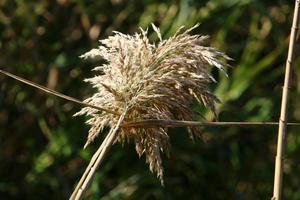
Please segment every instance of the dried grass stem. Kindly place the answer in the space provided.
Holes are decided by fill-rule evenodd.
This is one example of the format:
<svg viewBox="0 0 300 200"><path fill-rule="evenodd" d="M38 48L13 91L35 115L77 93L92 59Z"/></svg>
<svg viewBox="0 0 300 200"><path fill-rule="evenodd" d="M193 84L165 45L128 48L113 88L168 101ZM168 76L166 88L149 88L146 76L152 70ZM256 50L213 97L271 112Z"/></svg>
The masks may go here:
<svg viewBox="0 0 300 200"><path fill-rule="evenodd" d="M241 127L258 126L275 126L279 124L278 122L206 122L192 121L172 120L163 120L151 119L149 120L144 120L128 122L121 124L121 127L140 127L144 128L161 127L176 127L197 126L222 126L220 127L227 126L237 126ZM287 123L287 125L294 126L300 126L300 123Z"/></svg>
<svg viewBox="0 0 300 200"><path fill-rule="evenodd" d="M0 73L21 82L38 89L47 93L61 98L75 103L101 111L102 111L113 114L119 116L120 116L120 113L113 111L97 106L83 102L73 97L68 96L64 94L58 92L49 88L45 87L31 81L25 79L18 76L5 71L0 69Z"/></svg>
<svg viewBox="0 0 300 200"><path fill-rule="evenodd" d="M82 199L84 194L90 183L94 175L96 170L102 162L104 158L104 157L115 141L117 137L121 122L122 122L126 114L127 110L125 110L119 118L118 122L115 126L111 128L108 134L105 138L101 145L98 149L94 154L90 162L80 180L69 199L72 200L78 200Z"/></svg>
<svg viewBox="0 0 300 200"><path fill-rule="evenodd" d="M277 147L277 152L275 164L274 181L273 196L272 200L281 200L282 192L282 184L284 155L285 147L285 143L287 123L287 112L288 98L290 82L290 76L294 58L294 52L295 48L296 36L298 28L299 8L300 1L296 0L295 5L293 21L290 38L288 53L287 62L286 60L285 76L283 90L281 108L281 112L279 122L278 136Z"/></svg>

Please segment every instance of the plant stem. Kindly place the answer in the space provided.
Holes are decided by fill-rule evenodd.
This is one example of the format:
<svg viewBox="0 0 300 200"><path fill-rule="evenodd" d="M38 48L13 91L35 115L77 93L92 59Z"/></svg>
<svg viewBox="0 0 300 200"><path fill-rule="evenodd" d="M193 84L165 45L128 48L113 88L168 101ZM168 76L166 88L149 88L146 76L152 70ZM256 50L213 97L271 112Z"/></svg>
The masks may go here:
<svg viewBox="0 0 300 200"><path fill-rule="evenodd" d="M102 111L113 114L119 116L120 114L114 111L109 110L104 108L86 103L74 98L63 94L56 91L40 85L31 81L25 79L10 73L0 69L0 73L9 77L33 87L43 91L47 93L61 98L78 104L96 109L100 111Z"/></svg>
<svg viewBox="0 0 300 200"><path fill-rule="evenodd" d="M117 134L120 127L120 125L126 115L127 109L125 109L125 110L119 118L119 119L117 123L114 127L113 126L107 136L105 138L101 145L95 153L92 158L89 164L72 194L69 200L81 200L83 197L94 175L96 170L102 162L104 158L104 157L114 142L117 137Z"/></svg>
<svg viewBox="0 0 300 200"><path fill-rule="evenodd" d="M281 108L281 112L279 122L278 136L277 147L277 152L275 164L274 181L273 195L272 200L281 200L282 192L282 188L283 166L284 157L285 143L286 134L287 120L287 109L289 89L290 82L290 78L291 70L294 58L294 51L295 47L296 35L298 28L299 8L300 0L296 0L295 5L293 21L290 38L288 53L287 62L286 60L285 76L283 90Z"/></svg>
<svg viewBox="0 0 300 200"><path fill-rule="evenodd" d="M237 126L241 127L258 126L274 126L280 124L277 122L207 122L191 121L173 120L153 119L149 119L147 120L131 121L121 124L121 127L140 127L145 128L158 127L156 126L163 127L175 127L194 126ZM300 126L300 123L287 123L287 125L289 125Z"/></svg>

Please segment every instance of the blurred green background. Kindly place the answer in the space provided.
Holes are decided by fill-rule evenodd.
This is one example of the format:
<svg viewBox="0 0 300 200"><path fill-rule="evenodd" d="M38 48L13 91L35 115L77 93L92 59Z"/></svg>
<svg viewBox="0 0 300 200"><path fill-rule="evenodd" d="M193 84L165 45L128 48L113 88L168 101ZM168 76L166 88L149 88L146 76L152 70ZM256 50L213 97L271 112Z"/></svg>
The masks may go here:
<svg viewBox="0 0 300 200"><path fill-rule="evenodd" d="M211 87L223 102L218 107L220 121L278 121L285 64L294 3L293 1L229 0L212 0L208 1L194 0L161 1L147 0L104 0L100 1L82 0L0 0L0 68L82 100L95 92L89 85L83 82L84 78L94 76L91 70L97 63L80 60L79 55L98 46L98 40L111 35L113 30L131 34L137 31L139 26L146 28L152 22L159 26L165 38L169 37L182 25L189 27L200 22L200 27L195 30L194 34L209 34L211 45L224 51L235 60L230 63L233 67L228 70L229 78L214 70L211 71L219 82ZM170 158L164 158L165 176L165 187L161 187L155 175L150 173L143 157L139 160L132 142L123 146L118 144L113 147L86 194L86 199L213 199L270 199L272 195L274 162L277 137L277 127L258 127L240 128L236 127L218 128L206 127L202 129L204 139L193 142L189 139L184 128L170 130L172 149ZM0 80L0 199L67 199L88 163L91 156L103 139L103 133L87 150L82 149L86 139L88 130L84 117L71 117L81 108L77 105L51 96L1 75ZM285 199L300 200L300 129L296 127L288 127L287 145L284 169L284 188L283 192ZM292 80L289 110L289 121L300 121L299 87L300 83L300 57L297 51ZM211 113L206 113L206 118L211 119ZM298 39L296 48L300 48Z"/></svg>

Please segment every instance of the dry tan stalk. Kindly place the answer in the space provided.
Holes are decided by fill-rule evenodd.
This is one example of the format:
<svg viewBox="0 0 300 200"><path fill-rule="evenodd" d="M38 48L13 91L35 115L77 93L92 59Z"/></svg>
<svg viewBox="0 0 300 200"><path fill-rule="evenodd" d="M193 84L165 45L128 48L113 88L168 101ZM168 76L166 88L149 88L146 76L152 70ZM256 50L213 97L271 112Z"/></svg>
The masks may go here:
<svg viewBox="0 0 300 200"><path fill-rule="evenodd" d="M132 121L121 124L121 127L127 127L125 128L134 127L139 127L148 128L160 126L161 127L177 127L196 126L237 126L241 127L258 126L274 126L280 124L277 122L205 122L193 121L173 120L162 120L150 119L148 120ZM294 126L300 126L300 123L287 123L287 125Z"/></svg>
<svg viewBox="0 0 300 200"><path fill-rule="evenodd" d="M108 134L105 138L101 145L98 149L94 154L89 164L77 185L70 198L70 200L79 200L83 198L84 194L90 183L94 175L96 170L102 162L104 158L104 157L113 144L117 137L118 131L122 122L123 121L127 111L127 109L125 109L119 119L115 126L111 128L109 133Z"/></svg>
<svg viewBox="0 0 300 200"><path fill-rule="evenodd" d="M281 112L279 122L278 136L277 147L277 152L275 164L274 178L274 182L273 195L272 200L281 200L282 196L282 184L284 155L285 147L285 143L287 123L287 112L288 98L290 82L290 76L294 59L294 52L295 48L296 36L298 28L299 8L300 0L296 0L295 3L293 22L291 29L291 32L289 45L287 61L286 60L285 76L283 90L281 108Z"/></svg>
<svg viewBox="0 0 300 200"><path fill-rule="evenodd" d="M61 98L78 104L95 109L99 111L102 111L114 114L119 116L120 114L114 111L109 110L104 108L86 103L74 98L58 92L54 90L40 85L31 81L25 79L18 76L5 71L0 69L0 73L7 76L12 78L16 80L24 83L28 85L36 88L47 93Z"/></svg>

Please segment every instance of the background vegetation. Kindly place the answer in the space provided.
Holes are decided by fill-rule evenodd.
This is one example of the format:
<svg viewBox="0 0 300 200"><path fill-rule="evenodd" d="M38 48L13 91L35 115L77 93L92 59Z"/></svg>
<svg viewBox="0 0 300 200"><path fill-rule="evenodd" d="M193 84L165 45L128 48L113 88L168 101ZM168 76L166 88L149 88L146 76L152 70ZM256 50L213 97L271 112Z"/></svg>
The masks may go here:
<svg viewBox="0 0 300 200"><path fill-rule="evenodd" d="M95 63L80 60L77 56L98 45L97 40L111 35L114 29L126 33L134 33L140 26L144 28L153 22L160 27L164 37L170 36L181 24L189 27L200 21L201 25L194 33L211 34L211 45L220 48L233 58L232 68L228 70L229 78L212 70L219 83L213 86L216 94L222 99L223 103L218 105L220 121L278 121L284 68L293 9L293 1L227 0L212 0L208 1L190 0L163 1L145 0L105 0L101 1L81 0L25 0L0 0L0 62L1 68L82 100L93 93L93 89L83 82L83 78L94 76L91 70ZM272 195L274 162L277 136L277 127L228 128L214 128L204 127L203 132L203 140L190 141L184 129L174 129L170 131L172 146L171 158L164 158L165 174L165 187L161 187L158 179L150 173L143 157L139 159L131 142L122 147L116 144L107 157L104 166L99 170L87 194L89 199L270 199ZM0 75L0 199L67 199L79 179L91 156L104 137L101 137L85 150L81 150L86 140L88 128L84 123L84 118L71 116L80 109L78 105L50 96ZM286 157L284 169L284 199L295 200L300 199L300 141L299 128L291 126L288 130ZM300 112L299 93L300 59L297 53L291 91L289 121L300 121ZM211 119L212 115L204 110L207 119Z"/></svg>

